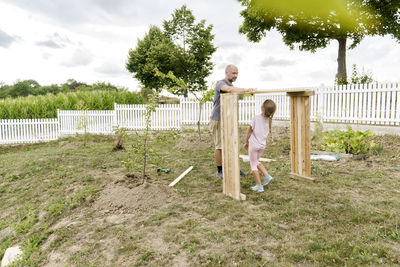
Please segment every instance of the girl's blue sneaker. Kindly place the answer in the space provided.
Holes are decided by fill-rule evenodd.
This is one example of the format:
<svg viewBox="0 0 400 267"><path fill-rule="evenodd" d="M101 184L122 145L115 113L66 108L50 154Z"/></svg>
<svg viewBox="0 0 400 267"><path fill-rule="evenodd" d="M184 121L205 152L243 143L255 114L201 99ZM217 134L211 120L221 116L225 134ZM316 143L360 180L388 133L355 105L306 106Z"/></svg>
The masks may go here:
<svg viewBox="0 0 400 267"><path fill-rule="evenodd" d="M263 185L257 186L259 185L254 185L256 186L251 187L252 190L256 192L261 192L259 193L264 192L264 190Z"/></svg>
<svg viewBox="0 0 400 267"><path fill-rule="evenodd" d="M268 176L264 178L264 181L262 185L265 186L269 184L273 179L271 175L269 173Z"/></svg>

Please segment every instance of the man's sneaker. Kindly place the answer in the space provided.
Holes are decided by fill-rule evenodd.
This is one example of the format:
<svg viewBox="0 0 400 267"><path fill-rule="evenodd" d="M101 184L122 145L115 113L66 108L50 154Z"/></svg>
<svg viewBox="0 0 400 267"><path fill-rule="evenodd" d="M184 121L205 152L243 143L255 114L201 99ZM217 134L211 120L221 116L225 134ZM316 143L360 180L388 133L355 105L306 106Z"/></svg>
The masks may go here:
<svg viewBox="0 0 400 267"><path fill-rule="evenodd" d="M264 190L263 185L257 186L259 185L256 185L250 188L253 190L253 191L261 193L265 191Z"/></svg>
<svg viewBox="0 0 400 267"><path fill-rule="evenodd" d="M245 176L246 174L242 171L240 169L240 176Z"/></svg>
<svg viewBox="0 0 400 267"><path fill-rule="evenodd" d="M222 171L218 171L217 174L218 177L222 179L223 178L223 174Z"/></svg>
<svg viewBox="0 0 400 267"><path fill-rule="evenodd" d="M271 175L269 173L268 176L264 178L264 181L262 185L265 186L269 184L273 179Z"/></svg>

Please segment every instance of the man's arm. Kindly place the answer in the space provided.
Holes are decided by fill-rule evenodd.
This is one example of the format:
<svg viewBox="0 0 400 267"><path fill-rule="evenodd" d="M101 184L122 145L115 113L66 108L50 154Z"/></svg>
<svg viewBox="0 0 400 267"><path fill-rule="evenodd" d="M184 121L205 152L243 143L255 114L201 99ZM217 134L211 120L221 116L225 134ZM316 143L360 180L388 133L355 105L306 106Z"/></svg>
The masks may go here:
<svg viewBox="0 0 400 267"><path fill-rule="evenodd" d="M250 93L250 94L255 92L255 89L249 88L240 88L232 86L224 85L223 85L220 90L227 93Z"/></svg>

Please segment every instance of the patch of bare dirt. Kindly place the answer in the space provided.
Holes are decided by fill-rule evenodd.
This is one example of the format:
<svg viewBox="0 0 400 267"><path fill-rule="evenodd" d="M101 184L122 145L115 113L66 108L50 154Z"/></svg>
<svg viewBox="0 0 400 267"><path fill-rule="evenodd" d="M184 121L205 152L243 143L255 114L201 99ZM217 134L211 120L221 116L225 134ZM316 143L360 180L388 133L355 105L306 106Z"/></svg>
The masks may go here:
<svg viewBox="0 0 400 267"><path fill-rule="evenodd" d="M212 139L210 135L202 134L200 142L199 138L197 134L195 135L191 135L184 138L174 147L178 150L184 150L189 151L211 149L213 148L213 143Z"/></svg>
<svg viewBox="0 0 400 267"><path fill-rule="evenodd" d="M119 211L123 213L128 213L140 210L147 210L164 206L172 202L176 196L176 192L169 187L149 182L142 183L141 178L137 176L128 177L124 177L116 180L105 187L98 198L93 204L94 208L105 213Z"/></svg>

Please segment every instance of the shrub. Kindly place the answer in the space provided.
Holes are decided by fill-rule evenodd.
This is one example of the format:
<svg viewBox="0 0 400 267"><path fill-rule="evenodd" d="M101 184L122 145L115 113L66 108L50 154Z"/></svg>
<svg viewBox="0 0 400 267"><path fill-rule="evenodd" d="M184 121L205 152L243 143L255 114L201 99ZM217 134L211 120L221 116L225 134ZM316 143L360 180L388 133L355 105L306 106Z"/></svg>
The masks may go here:
<svg viewBox="0 0 400 267"><path fill-rule="evenodd" d="M354 131L349 125L346 131L334 130L323 133L320 146L323 150L331 152L343 153L358 154L363 154L367 153L371 149L375 147L375 144L373 140L370 140L376 135L368 130L364 132L360 131Z"/></svg>

